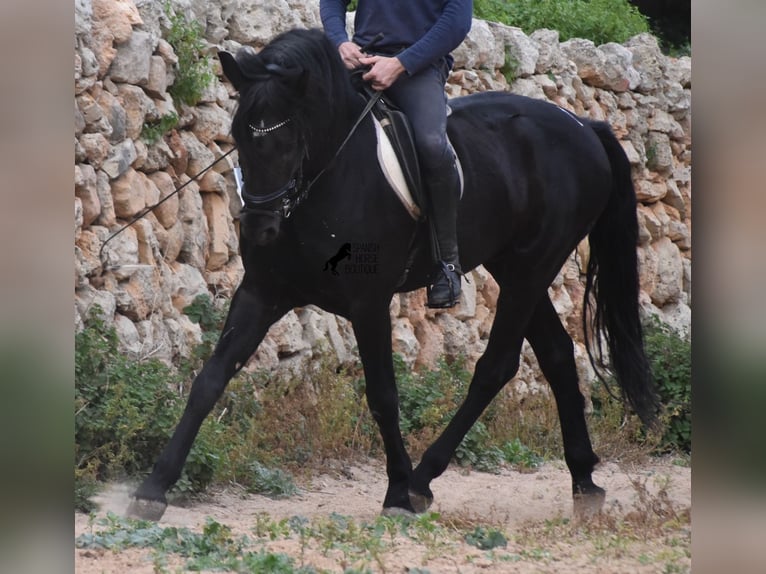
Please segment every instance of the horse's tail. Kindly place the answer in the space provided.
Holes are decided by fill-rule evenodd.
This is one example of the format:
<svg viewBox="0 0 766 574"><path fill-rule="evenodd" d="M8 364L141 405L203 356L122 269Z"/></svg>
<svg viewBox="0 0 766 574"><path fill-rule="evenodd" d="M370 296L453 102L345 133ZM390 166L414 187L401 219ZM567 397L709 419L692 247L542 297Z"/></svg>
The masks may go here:
<svg viewBox="0 0 766 574"><path fill-rule="evenodd" d="M601 335L606 339L611 367L621 389L622 395L648 428L654 424L658 407L658 400L651 374L651 369L644 350L642 327L639 316L639 282L637 248L638 239L637 202L631 176L630 164L622 147L606 123L590 122L591 126L599 138L608 156L612 171L612 189L605 209L599 217L589 235L590 255L587 267L583 315L583 326L588 356L599 378L604 381L601 369L605 363Z"/></svg>

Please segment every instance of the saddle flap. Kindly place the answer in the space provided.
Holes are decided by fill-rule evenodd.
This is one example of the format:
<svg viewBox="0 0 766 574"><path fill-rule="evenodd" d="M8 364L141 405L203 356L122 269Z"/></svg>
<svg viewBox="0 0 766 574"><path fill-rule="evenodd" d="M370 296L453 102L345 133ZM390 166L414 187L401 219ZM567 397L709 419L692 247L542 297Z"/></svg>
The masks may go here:
<svg viewBox="0 0 766 574"><path fill-rule="evenodd" d="M389 184L410 214L415 220L420 218L425 201L414 139L407 116L382 95L372 109L372 113L377 139L377 153L380 166ZM455 159L460 181L460 197L463 193L463 172L458 158L450 142ZM364 98L370 98L371 88L365 88L362 94Z"/></svg>

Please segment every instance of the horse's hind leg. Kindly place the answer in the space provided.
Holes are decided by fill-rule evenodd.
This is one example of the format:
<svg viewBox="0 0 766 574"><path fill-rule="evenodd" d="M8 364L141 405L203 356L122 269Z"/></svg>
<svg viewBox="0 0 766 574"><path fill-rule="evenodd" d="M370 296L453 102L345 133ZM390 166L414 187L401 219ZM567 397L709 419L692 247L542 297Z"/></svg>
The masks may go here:
<svg viewBox="0 0 766 574"><path fill-rule="evenodd" d="M593 469L599 460L592 447L584 415L584 398L579 388L572 339L564 328L547 294L537 305L533 316L528 325L525 335L532 347L542 371L552 388L557 406L563 439L565 459L571 474L576 512L588 512L601 507L605 495L604 490L594 484L591 477Z"/></svg>
<svg viewBox="0 0 766 574"><path fill-rule="evenodd" d="M534 290L524 290L517 285L514 290L512 281L496 276L501 286L496 313L486 350L478 362L465 400L437 440L427 449L412 475L410 495L412 505L418 513L425 511L431 504L433 497L429 483L443 473L465 435L499 391L517 373L524 329L532 311L530 303Z"/></svg>
<svg viewBox="0 0 766 574"><path fill-rule="evenodd" d="M182 417L171 438L157 460L150 475L146 478L134 494L135 498L128 507L128 514L144 519L159 520L167 505L165 493L179 479L184 464L201 424L223 392L228 382L249 358L263 339L270 325L284 313L283 306L266 305L259 296L241 286L234 295L222 333L213 354L195 379Z"/></svg>

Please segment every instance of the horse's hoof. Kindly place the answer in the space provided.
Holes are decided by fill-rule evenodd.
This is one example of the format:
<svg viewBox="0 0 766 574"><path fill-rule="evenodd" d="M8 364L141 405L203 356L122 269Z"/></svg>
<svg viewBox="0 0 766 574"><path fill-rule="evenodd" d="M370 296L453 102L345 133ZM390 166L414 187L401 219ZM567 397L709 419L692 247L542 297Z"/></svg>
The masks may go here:
<svg viewBox="0 0 766 574"><path fill-rule="evenodd" d="M416 513L419 514L425 513L430 507L433 502L433 497L417 493L411 490L408 491L410 503Z"/></svg>
<svg viewBox="0 0 766 574"><path fill-rule="evenodd" d="M133 498L130 503L126 511L126 517L157 522L161 519L167 507L167 503L162 501L143 499L137 498Z"/></svg>
<svg viewBox="0 0 766 574"><path fill-rule="evenodd" d="M587 520L599 514L603 507L605 500L605 491L597 486L597 488L584 493L575 493L573 496L573 506L574 516L578 519L583 520Z"/></svg>
<svg viewBox="0 0 766 574"><path fill-rule="evenodd" d="M381 512L381 516L388 517L396 518L397 517L412 518L417 517L415 513L407 509L399 507L384 507Z"/></svg>

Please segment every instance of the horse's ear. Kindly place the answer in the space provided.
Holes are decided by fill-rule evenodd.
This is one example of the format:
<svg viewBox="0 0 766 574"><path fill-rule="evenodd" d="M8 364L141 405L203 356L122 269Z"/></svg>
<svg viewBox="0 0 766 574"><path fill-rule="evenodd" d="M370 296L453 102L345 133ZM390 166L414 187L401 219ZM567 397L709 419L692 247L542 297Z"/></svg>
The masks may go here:
<svg viewBox="0 0 766 574"><path fill-rule="evenodd" d="M287 85L297 92L302 96L305 94L307 88L309 75L309 71L299 68L289 68L276 64L267 64L265 68L267 72L281 79Z"/></svg>
<svg viewBox="0 0 766 574"><path fill-rule="evenodd" d="M239 91L244 82L242 73L239 65L233 55L225 51L219 51L218 56L221 63L224 74L226 77L232 84L237 91Z"/></svg>

